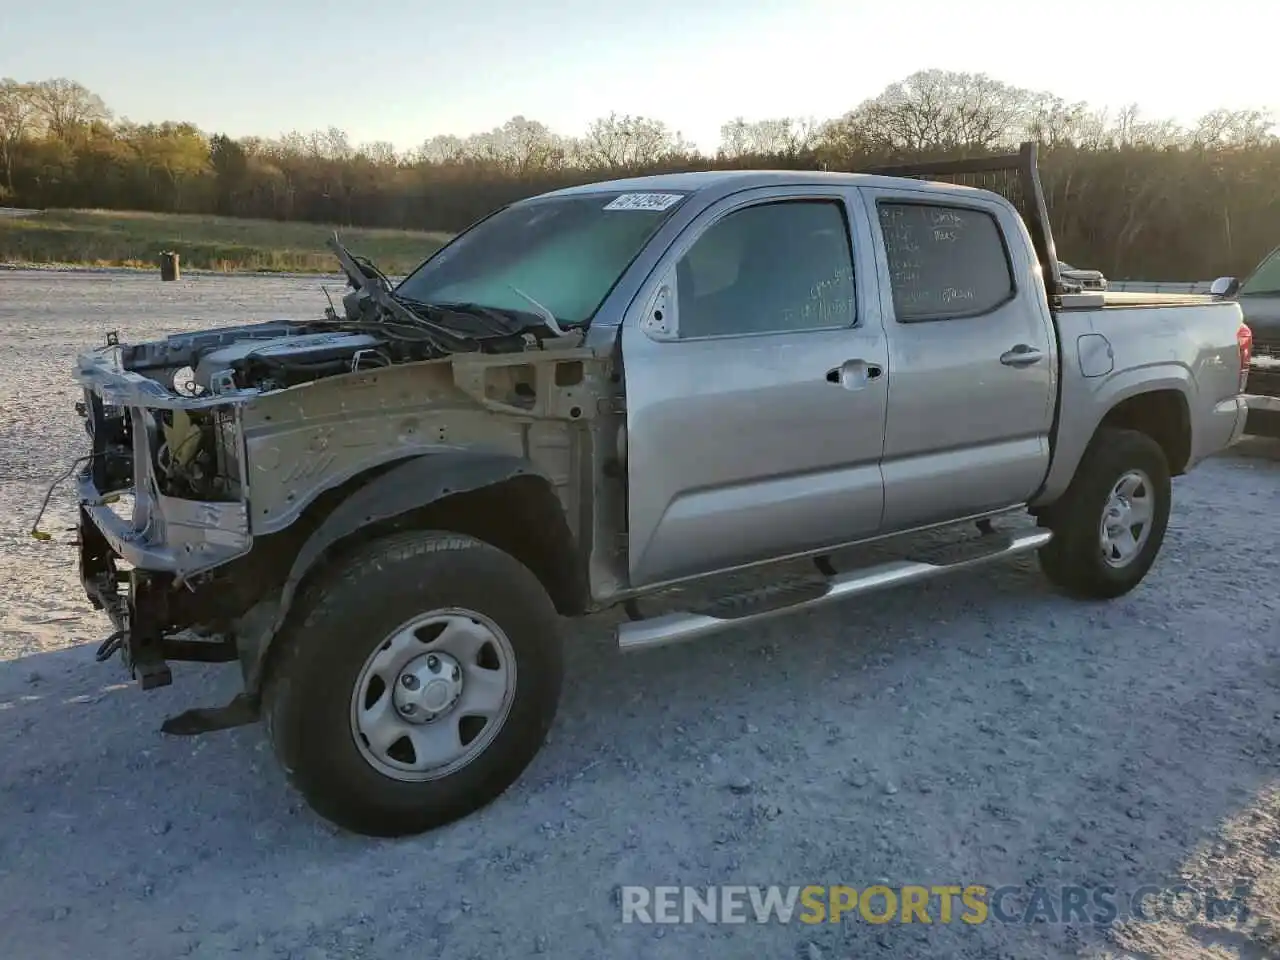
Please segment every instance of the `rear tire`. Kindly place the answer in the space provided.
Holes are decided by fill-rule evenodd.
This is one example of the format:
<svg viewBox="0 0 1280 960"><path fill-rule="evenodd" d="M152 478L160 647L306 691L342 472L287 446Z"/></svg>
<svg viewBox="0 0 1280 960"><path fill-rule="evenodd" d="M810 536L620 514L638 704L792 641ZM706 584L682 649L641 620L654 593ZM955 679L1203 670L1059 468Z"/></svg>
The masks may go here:
<svg viewBox="0 0 1280 960"><path fill-rule="evenodd" d="M1129 429L1101 428L1089 446L1065 495L1041 514L1041 524L1052 530L1055 538L1038 552L1041 568L1052 582L1077 596L1094 599L1112 599L1129 592L1142 581L1153 564L1164 540L1170 510L1172 489L1168 462L1161 447L1148 435Z"/></svg>
<svg viewBox="0 0 1280 960"><path fill-rule="evenodd" d="M464 817L493 801L517 780L539 750L556 714L562 682L562 652L556 610L537 578L515 558L479 540L451 533L410 531L367 544L310 588L279 638L263 690L263 713L274 750L289 780L318 814L342 827L364 835L390 837L420 833Z"/></svg>

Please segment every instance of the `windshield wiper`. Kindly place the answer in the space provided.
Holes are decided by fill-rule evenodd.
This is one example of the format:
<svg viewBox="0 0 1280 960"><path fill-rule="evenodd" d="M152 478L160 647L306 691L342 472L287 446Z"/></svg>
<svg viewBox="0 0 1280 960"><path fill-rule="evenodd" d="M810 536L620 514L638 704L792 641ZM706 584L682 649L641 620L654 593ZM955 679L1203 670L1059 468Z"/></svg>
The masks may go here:
<svg viewBox="0 0 1280 960"><path fill-rule="evenodd" d="M397 301L411 308L416 308L439 315L451 315L488 321L490 331L500 335L508 335L521 332L525 326L518 321L518 315L495 308L468 302L433 302L423 301L401 295L393 292L391 296Z"/></svg>
<svg viewBox="0 0 1280 960"><path fill-rule="evenodd" d="M552 312L527 294L512 285L507 286L534 306L535 310L527 311L496 307L472 302L443 301L434 303L416 300L393 294L401 302L430 309L459 313L495 321L505 333L521 332L528 326L520 320L525 317L535 317L557 336L564 336L566 332Z"/></svg>
<svg viewBox="0 0 1280 960"><path fill-rule="evenodd" d="M362 264L340 243L336 230L327 245L333 250L356 292L344 299L349 321L360 321L360 316L353 316L349 298L361 294L366 295L384 318L402 325L411 326L424 331L438 349L447 352L475 350L477 346L473 338L462 335L417 314L401 303L391 294L385 276L367 260Z"/></svg>

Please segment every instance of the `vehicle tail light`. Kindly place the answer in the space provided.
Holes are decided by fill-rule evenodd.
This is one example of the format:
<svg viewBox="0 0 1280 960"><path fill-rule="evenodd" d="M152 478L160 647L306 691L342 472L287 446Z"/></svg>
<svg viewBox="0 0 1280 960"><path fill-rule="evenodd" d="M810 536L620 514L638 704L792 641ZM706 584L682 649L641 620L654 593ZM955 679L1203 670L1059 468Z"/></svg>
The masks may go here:
<svg viewBox="0 0 1280 960"><path fill-rule="evenodd" d="M1252 332L1249 326L1242 323L1237 332L1237 342L1239 354L1240 369L1239 374L1239 392L1244 393L1249 374L1252 357L1253 339Z"/></svg>

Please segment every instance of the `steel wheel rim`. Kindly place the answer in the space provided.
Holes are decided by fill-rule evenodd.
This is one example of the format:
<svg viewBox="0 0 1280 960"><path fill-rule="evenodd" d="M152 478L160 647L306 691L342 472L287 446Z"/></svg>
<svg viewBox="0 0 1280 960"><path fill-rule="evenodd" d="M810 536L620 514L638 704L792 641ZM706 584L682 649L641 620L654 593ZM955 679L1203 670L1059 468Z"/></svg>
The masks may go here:
<svg viewBox="0 0 1280 960"><path fill-rule="evenodd" d="M350 704L350 732L361 756L378 772L397 781L418 782L437 780L459 771L482 753L503 728L513 703L516 686L516 657L510 639L492 620L474 611L447 607L416 616L391 632L367 657L356 678Z"/></svg>
<svg viewBox="0 0 1280 960"><path fill-rule="evenodd" d="M1141 552L1149 539L1155 513L1155 491L1149 476L1141 469L1132 469L1123 474L1114 485L1107 499L1099 526L1100 550L1103 561L1110 567L1119 569L1128 566Z"/></svg>

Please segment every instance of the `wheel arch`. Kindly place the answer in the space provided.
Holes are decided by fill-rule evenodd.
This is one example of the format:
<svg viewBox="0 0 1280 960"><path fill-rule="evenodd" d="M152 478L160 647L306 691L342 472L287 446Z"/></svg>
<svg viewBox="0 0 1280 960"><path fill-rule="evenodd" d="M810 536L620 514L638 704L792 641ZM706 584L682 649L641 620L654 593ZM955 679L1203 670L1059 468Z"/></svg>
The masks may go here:
<svg viewBox="0 0 1280 960"><path fill-rule="evenodd" d="M1172 388L1163 388L1134 394L1116 402L1106 413L1094 431L1094 438L1105 428L1131 429L1151 437L1161 448L1168 462L1171 476L1178 476L1185 472L1192 450L1190 406L1184 391Z"/></svg>
<svg viewBox="0 0 1280 960"><path fill-rule="evenodd" d="M1103 385L1091 389L1079 383L1065 389L1060 401L1061 413L1048 472L1043 485L1031 501L1033 513L1046 509L1067 493L1087 452L1096 442L1100 432L1109 428L1133 429L1150 436L1161 448L1168 461L1172 477L1185 473L1194 451L1190 396L1195 390L1188 371L1180 367L1169 367L1159 376L1141 371L1130 371Z"/></svg>
<svg viewBox="0 0 1280 960"><path fill-rule="evenodd" d="M508 553L533 571L561 615L579 615L589 607L589 590L585 565L552 480L526 459L507 455L452 452L413 457L366 477L357 477L317 500L306 537L301 542L280 585L241 618L236 632L247 694L257 695L268 667L275 638L310 586L342 558L374 539L407 529L433 529L472 536Z"/></svg>

